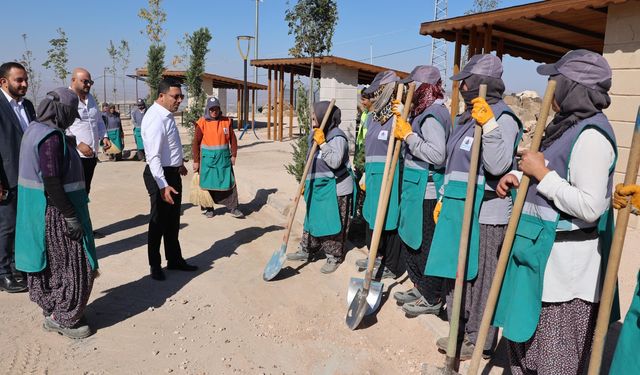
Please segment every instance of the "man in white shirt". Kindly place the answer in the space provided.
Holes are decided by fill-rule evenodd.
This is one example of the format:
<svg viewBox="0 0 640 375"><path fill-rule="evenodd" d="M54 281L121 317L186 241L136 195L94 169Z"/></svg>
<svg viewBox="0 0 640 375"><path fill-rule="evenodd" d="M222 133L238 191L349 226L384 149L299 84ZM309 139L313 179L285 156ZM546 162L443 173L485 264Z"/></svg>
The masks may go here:
<svg viewBox="0 0 640 375"><path fill-rule="evenodd" d="M19 153L22 136L28 125L36 117L33 105L30 101L24 98L28 88L28 77L25 68L20 64L13 62L8 62L0 66L0 118L0 290L12 293L26 291L27 288L20 273L13 274L11 266L14 256L14 241L16 224L17 204L17 190Z"/></svg>
<svg viewBox="0 0 640 375"><path fill-rule="evenodd" d="M151 208L148 236L148 254L151 278L160 281L165 280L165 275L161 267L160 244L164 237L165 256L167 260L167 269L173 270L192 271L197 270L197 266L189 265L182 256L178 237L179 233L182 186L181 175L185 176L188 172L184 165L182 146L178 129L173 114L178 108L184 97L181 90L180 82L170 79L163 79L158 86L158 96L153 105L149 107L142 121L141 131L146 157L147 165L143 174L144 183L150 196Z"/></svg>
<svg viewBox="0 0 640 375"><path fill-rule="evenodd" d="M91 80L91 75L85 68L75 68L72 73L70 89L74 91L78 96L79 100L78 109L80 116L66 131L67 135L75 137L77 146L77 150L81 158L84 172L87 194L89 194L92 180L97 163L97 154L101 140L104 150L110 149L111 144L107 135L106 128L94 97L89 93L94 81Z"/></svg>

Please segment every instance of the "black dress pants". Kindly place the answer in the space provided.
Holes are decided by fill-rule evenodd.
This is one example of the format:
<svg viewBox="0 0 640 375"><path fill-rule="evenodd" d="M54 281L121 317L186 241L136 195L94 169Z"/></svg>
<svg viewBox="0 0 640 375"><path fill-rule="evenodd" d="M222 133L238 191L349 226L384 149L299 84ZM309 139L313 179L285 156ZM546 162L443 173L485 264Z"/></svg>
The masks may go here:
<svg viewBox="0 0 640 375"><path fill-rule="evenodd" d="M7 200L0 201L0 276L10 275L12 273L11 264L14 260L14 244L16 224L17 206L17 188L9 189Z"/></svg>
<svg viewBox="0 0 640 375"><path fill-rule="evenodd" d="M177 167L167 167L163 168L167 183L179 193L173 195L174 205L169 204L162 200L161 196L161 192L147 164L143 173L144 182L150 197L151 206L149 227L148 232L148 253L149 265L152 267L161 267L160 245L162 240L164 240L165 257L169 264L179 264L185 261L182 256L178 237L179 233L182 192L182 181Z"/></svg>
<svg viewBox="0 0 640 375"><path fill-rule="evenodd" d="M397 230L395 230L384 230L382 231L378 248L378 256L382 256L381 265L385 266L398 277L405 272L406 268L401 256L402 242ZM366 245L370 250L372 240L373 230L366 224ZM379 273L381 274L383 267L380 267Z"/></svg>
<svg viewBox="0 0 640 375"><path fill-rule="evenodd" d="M93 178L95 169L97 164L97 157L91 157L89 158L81 158L82 165L85 179L85 189L88 195L90 193L91 182Z"/></svg>

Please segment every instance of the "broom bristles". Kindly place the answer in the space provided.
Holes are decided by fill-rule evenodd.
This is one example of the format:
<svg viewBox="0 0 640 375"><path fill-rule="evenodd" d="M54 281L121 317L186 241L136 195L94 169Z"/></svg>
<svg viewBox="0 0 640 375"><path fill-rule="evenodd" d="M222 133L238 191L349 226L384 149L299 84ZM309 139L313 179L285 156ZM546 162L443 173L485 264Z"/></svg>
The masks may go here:
<svg viewBox="0 0 640 375"><path fill-rule="evenodd" d="M200 188L200 180L199 173L194 173L191 184L190 195L190 201L192 204L207 208L214 208L214 203L209 191Z"/></svg>
<svg viewBox="0 0 640 375"><path fill-rule="evenodd" d="M121 153L121 150L116 145L112 143L110 147L106 150L103 152L106 154L117 154Z"/></svg>

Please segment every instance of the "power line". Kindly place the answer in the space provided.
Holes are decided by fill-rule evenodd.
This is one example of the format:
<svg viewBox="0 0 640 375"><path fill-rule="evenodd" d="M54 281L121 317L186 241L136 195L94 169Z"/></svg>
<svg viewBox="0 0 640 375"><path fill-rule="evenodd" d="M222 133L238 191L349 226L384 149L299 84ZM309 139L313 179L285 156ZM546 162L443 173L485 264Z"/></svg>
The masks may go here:
<svg viewBox="0 0 640 375"><path fill-rule="evenodd" d="M428 47L428 45L421 45L423 46L418 46L413 48L397 51L381 55L375 56L373 56L373 58L377 58L386 57L399 54L408 52ZM356 61L362 62L365 61L370 60L370 57L362 59Z"/></svg>

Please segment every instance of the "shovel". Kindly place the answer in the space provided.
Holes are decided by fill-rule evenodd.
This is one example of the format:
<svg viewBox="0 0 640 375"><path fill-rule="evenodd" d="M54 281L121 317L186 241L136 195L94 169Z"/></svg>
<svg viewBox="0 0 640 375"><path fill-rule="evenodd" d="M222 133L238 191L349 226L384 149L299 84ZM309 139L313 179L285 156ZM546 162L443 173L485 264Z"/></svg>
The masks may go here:
<svg viewBox="0 0 640 375"><path fill-rule="evenodd" d="M627 227L631 210L631 203L624 208L619 210L617 216L615 229L609 255L606 273L604 280L595 330L591 356L588 371L588 375L599 375L606 334L608 329L612 306L615 293L618 271ZM624 181L624 185L634 184L637 178L640 161L640 107L638 110L626 173Z"/></svg>
<svg viewBox="0 0 640 375"><path fill-rule="evenodd" d="M487 299L481 322L477 339L467 375L476 375L479 369L480 362L490 326L494 313L508 262L516 231L522 211L530 181L529 176L523 175L513 207L500 253L495 273ZM530 150L535 152L539 150L540 145L553 99L556 85L556 81L550 79L546 89L531 145Z"/></svg>
<svg viewBox="0 0 640 375"><path fill-rule="evenodd" d="M460 313L462 301L462 295L466 273L468 248L472 217L476 186L481 144L482 127L477 124L475 125L473 142L471 150L471 156L464 210L459 246L458 259L453 300L452 312L446 358L444 368L440 368L435 366L428 366L426 370L426 374L459 374L456 372L459 362L459 356L457 355L458 333L460 321ZM479 90L479 97L484 98L486 97L487 88L486 84L481 84Z"/></svg>
<svg viewBox="0 0 640 375"><path fill-rule="evenodd" d="M298 188L288 214L287 224L281 245L278 249L274 251L263 272L263 281L271 281L281 270L285 260L288 241L300 198L304 188L306 179L318 146L316 142L314 141L308 156ZM320 131L323 131L335 104L335 99L332 99L319 127Z"/></svg>
<svg viewBox="0 0 640 375"><path fill-rule="evenodd" d="M382 231L385 223L385 219L389 198L393 183L393 179L402 141L397 139L394 143L389 139L384 171L382 181L381 193L380 193L368 259L365 279L351 278L347 295L347 302L349 306L346 318L346 324L352 330L358 327L364 316L372 313L378 308L381 301L383 283L372 281L376 257ZM403 118L407 117L415 87L415 83L410 83L403 113ZM404 87L401 83L397 89L396 100L401 101ZM397 120L394 119L389 137L393 137Z"/></svg>

